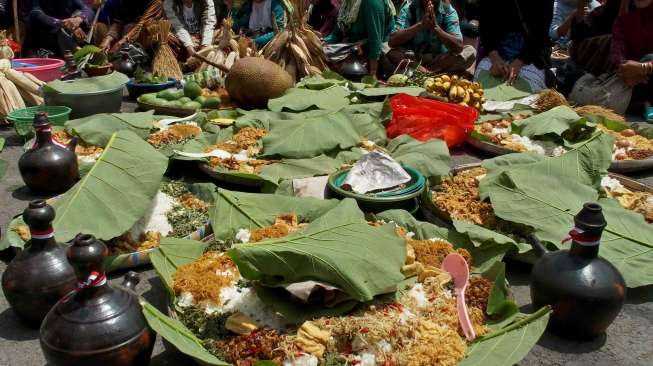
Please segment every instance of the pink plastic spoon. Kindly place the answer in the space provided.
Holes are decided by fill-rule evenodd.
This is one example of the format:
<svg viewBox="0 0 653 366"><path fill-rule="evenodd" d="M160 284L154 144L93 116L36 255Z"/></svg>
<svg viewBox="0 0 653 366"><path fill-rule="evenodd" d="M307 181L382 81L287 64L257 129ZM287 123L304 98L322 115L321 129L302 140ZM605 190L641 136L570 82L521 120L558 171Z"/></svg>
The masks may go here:
<svg viewBox="0 0 653 366"><path fill-rule="evenodd" d="M467 263L461 255L457 253L450 253L444 260L441 267L442 269L450 274L454 282L456 298L457 298L457 309L459 321L462 329L467 339L470 341L474 340L476 336L471 322L469 316L465 300L465 292L469 278L469 268Z"/></svg>

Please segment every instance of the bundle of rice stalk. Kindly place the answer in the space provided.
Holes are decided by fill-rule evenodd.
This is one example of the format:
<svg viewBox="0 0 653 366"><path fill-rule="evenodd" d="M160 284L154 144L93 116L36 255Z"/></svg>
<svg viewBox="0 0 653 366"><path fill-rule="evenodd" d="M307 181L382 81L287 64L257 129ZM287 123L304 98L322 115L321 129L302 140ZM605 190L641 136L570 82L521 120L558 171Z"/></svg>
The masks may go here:
<svg viewBox="0 0 653 366"><path fill-rule="evenodd" d="M597 116L605 118L605 119L617 122L625 122L624 116L620 115L613 111L609 109L602 106L592 105L586 105L584 106L573 107L575 112L582 117Z"/></svg>
<svg viewBox="0 0 653 366"><path fill-rule="evenodd" d="M157 25L160 20L164 20L166 18L163 7L163 0L151 0L143 15L138 20L134 27L123 37L123 41L128 42L134 42L138 40L144 32L146 30L153 25ZM168 44L176 55L180 48L181 44L174 34L169 34L168 39ZM151 40L147 40L143 46L150 47L151 43Z"/></svg>
<svg viewBox="0 0 653 366"><path fill-rule="evenodd" d="M183 74L175 55L168 44L168 37L170 33L171 23L167 20L161 20L158 25L158 46L152 64L153 74L163 76L170 78L174 78L177 80L182 80Z"/></svg>
<svg viewBox="0 0 653 366"><path fill-rule="evenodd" d="M306 23L304 1L302 0L281 0L287 16L287 24L285 28L277 33L273 39L262 49L263 57L278 64L288 72L293 78L296 81L306 76L319 74L326 69L326 56L322 47L318 34Z"/></svg>
<svg viewBox="0 0 653 366"><path fill-rule="evenodd" d="M569 106L569 103L565 97L560 93L552 89L547 89L541 92L540 92L535 104L535 109L539 112L544 112L559 106Z"/></svg>

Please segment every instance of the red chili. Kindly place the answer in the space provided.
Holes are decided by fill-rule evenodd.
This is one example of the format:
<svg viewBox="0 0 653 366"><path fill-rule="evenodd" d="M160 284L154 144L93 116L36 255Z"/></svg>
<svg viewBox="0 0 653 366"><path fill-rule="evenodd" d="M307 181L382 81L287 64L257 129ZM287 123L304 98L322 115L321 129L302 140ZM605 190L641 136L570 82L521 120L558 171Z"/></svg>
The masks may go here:
<svg viewBox="0 0 653 366"><path fill-rule="evenodd" d="M369 332L369 328L368 327L364 327L360 329L360 333L367 333Z"/></svg>

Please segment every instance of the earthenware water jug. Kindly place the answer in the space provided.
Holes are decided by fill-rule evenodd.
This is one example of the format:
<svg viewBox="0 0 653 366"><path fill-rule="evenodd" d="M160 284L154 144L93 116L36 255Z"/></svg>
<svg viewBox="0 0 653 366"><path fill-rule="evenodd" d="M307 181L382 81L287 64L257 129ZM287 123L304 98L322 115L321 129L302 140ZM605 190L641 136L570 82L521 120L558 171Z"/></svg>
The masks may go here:
<svg viewBox="0 0 653 366"><path fill-rule="evenodd" d="M107 247L91 235L79 234L68 249L67 257L75 270L78 281L78 290L61 299L46 316L40 329L40 344L49 366L107 366L148 365L154 344L155 334L148 326L142 312L138 297L133 290L140 279L135 272L129 272L125 277L122 288L108 285L105 275L104 260L108 252Z"/></svg>
<svg viewBox="0 0 653 366"><path fill-rule="evenodd" d="M52 139L52 129L46 113L37 113L34 118L34 127L36 134L35 145L22 155L19 161L19 170L25 184L35 193L47 195L54 195L63 193L73 186L79 179L78 164L75 152L77 137L73 138L68 146L64 146Z"/></svg>
<svg viewBox="0 0 653 366"><path fill-rule="evenodd" d="M539 258L532 268L531 296L533 305L538 308L548 304L554 309L548 326L551 331L565 338L580 339L592 338L604 333L620 312L626 297L626 288L622 275L610 262L598 256L602 233L607 225L600 205L596 203L586 203L574 219L575 226L564 241L571 240L571 249L547 252L542 244L532 235L530 239L535 251Z"/></svg>
<svg viewBox="0 0 653 366"><path fill-rule="evenodd" d="M7 267L2 276L2 288L5 296L12 309L23 322L32 327L38 328L49 310L55 305L57 301L76 288L77 282L73 269L67 260L65 247L56 242L52 225L55 215L54 209L43 200L36 200L29 203L23 214L23 219L29 227L31 238L26 244L25 249L19 252Z"/></svg>

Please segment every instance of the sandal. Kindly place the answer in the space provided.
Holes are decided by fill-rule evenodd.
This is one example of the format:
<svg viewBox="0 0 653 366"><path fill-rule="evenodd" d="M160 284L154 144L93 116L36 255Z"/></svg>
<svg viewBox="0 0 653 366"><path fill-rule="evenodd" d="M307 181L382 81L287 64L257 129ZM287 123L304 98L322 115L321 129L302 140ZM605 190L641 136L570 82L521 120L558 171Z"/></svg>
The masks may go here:
<svg viewBox="0 0 653 366"><path fill-rule="evenodd" d="M644 118L646 122L651 123L653 123L653 106L650 106L645 108Z"/></svg>

